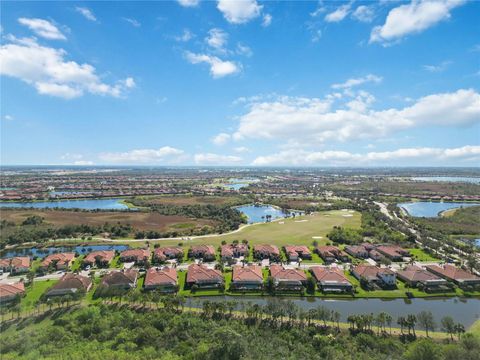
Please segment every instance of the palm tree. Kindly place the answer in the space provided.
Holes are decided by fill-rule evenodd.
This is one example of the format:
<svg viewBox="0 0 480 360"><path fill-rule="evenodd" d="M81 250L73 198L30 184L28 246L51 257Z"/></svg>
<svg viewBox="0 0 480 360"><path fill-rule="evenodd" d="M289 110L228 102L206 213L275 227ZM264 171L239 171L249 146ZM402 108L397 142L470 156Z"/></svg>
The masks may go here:
<svg viewBox="0 0 480 360"><path fill-rule="evenodd" d="M387 313L386 312L385 320L387 324L389 327L390 336L392 333L392 327L391 327L393 319L391 315Z"/></svg>
<svg viewBox="0 0 480 360"><path fill-rule="evenodd" d="M441 318L442 329L450 335L451 339L452 341L453 339L453 335L455 332L455 324L453 318L449 316L448 316Z"/></svg>
<svg viewBox="0 0 480 360"><path fill-rule="evenodd" d="M415 327L417 320L416 316L414 314L410 314L407 316L407 320L409 328L409 333L410 331L410 327L413 331L413 336L416 337L415 328Z"/></svg>
<svg viewBox="0 0 480 360"><path fill-rule="evenodd" d="M401 329L401 333L403 336L404 325L405 327L406 322L405 318L403 316L399 316L397 320L397 324L400 325Z"/></svg>
<svg viewBox="0 0 480 360"><path fill-rule="evenodd" d="M356 316L354 315L350 315L347 317L347 321L350 325L350 329L353 331L355 330Z"/></svg>
<svg viewBox="0 0 480 360"><path fill-rule="evenodd" d="M459 323L455 324L453 331L457 334L458 338L459 341L460 339L461 334L465 333L465 328L462 324Z"/></svg>
<svg viewBox="0 0 480 360"><path fill-rule="evenodd" d="M418 314L417 318L420 325L424 328L426 332L426 336L429 337L429 330L434 330L436 325L434 319L433 314L429 311L423 311Z"/></svg>

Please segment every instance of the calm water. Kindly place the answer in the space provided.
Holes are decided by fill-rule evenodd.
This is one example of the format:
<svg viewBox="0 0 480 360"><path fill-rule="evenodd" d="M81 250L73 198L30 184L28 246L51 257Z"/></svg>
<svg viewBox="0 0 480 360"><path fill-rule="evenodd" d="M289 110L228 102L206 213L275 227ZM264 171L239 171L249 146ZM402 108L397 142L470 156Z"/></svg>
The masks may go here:
<svg viewBox="0 0 480 360"><path fill-rule="evenodd" d="M127 205L120 203L121 199L84 199L80 200L73 200L51 201L27 202L0 202L0 207L21 208L60 208L90 210L124 210L129 209Z"/></svg>
<svg viewBox="0 0 480 360"><path fill-rule="evenodd" d="M458 182L469 183L480 184L480 178L476 177L460 177L438 176L433 176L431 177L413 177L410 179L417 181L424 181L445 182Z"/></svg>
<svg viewBox="0 0 480 360"><path fill-rule="evenodd" d="M269 205L253 206L255 205L248 205L246 206L242 206L235 208L244 213L248 218L248 223L252 223L265 222L267 215L272 215L271 220L285 217L287 215L281 210Z"/></svg>
<svg viewBox="0 0 480 360"><path fill-rule="evenodd" d="M470 203L448 202L412 202L408 203L404 203L396 204L400 207L406 210L411 216L418 217L437 217L440 212L451 209L455 208L475 206L480 206L480 203Z"/></svg>
<svg viewBox="0 0 480 360"><path fill-rule="evenodd" d="M256 182L260 180L253 178L230 178L228 182L223 185L228 189L233 190L238 190L245 187L248 187L250 183Z"/></svg>
<svg viewBox="0 0 480 360"><path fill-rule="evenodd" d="M386 300L378 299L327 300L316 298L290 298L299 307L305 310L324 305L331 310L339 311L341 315L341 321L345 322L348 316L352 314L363 314L372 313L377 314L384 311L392 315L395 324L398 316L404 316L410 314L417 314L422 311L431 311L438 324L443 316L450 316L454 318L456 322L462 323L466 327L472 325L476 320L480 318L480 299L447 298L441 299L413 299L409 300L401 299ZM206 300L213 301L224 301L233 300L239 303L238 308L240 308L249 302L256 304L263 305L267 304L267 299L260 297L253 297L243 298L228 296L221 297L217 296L213 297L187 298L187 306L194 307L202 307L202 302Z"/></svg>
<svg viewBox="0 0 480 360"><path fill-rule="evenodd" d="M108 250L124 251L129 248L127 245L85 245L87 246L63 247L34 248L24 249L20 249L10 250L5 252L0 256L4 257L25 256L43 258L53 253L66 252L76 252L80 254L89 253L93 251Z"/></svg>

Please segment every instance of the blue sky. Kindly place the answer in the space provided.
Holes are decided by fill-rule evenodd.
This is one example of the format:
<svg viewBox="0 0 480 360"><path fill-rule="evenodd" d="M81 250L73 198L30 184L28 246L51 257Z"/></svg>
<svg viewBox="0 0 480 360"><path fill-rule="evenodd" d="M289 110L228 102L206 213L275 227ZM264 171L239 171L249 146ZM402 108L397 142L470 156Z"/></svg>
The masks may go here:
<svg viewBox="0 0 480 360"><path fill-rule="evenodd" d="M454 1L372 2L312 2L208 1L183 0L176 2L84 2L1 2L1 160L3 164L156 165L357 166L396 166L415 165L478 166L480 162L480 41L479 2Z"/></svg>

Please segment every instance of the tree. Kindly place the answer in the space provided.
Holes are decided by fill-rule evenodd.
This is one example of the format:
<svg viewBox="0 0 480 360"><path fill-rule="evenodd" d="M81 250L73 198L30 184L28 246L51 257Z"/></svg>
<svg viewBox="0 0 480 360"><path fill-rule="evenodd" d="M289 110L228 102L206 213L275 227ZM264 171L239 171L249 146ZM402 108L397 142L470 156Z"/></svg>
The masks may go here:
<svg viewBox="0 0 480 360"><path fill-rule="evenodd" d="M413 336L416 337L415 328L415 327L417 320L416 316L412 314L409 314L407 317L407 325L409 329L409 334L411 328L413 332Z"/></svg>
<svg viewBox="0 0 480 360"><path fill-rule="evenodd" d="M442 357L441 351L438 345L434 343L428 339L424 339L414 342L412 342L405 354L405 358L408 360L434 360L441 359Z"/></svg>
<svg viewBox="0 0 480 360"><path fill-rule="evenodd" d="M441 318L442 331L443 330L448 334L450 335L451 339L452 341L453 339L453 335L455 332L455 323L452 317L448 316Z"/></svg>
<svg viewBox="0 0 480 360"><path fill-rule="evenodd" d="M436 326L433 315L430 311L422 311L417 315L417 319L419 324L426 332L426 336L429 337L429 330L434 331Z"/></svg>
<svg viewBox="0 0 480 360"><path fill-rule="evenodd" d="M308 293L313 294L315 293L315 289L316 285L315 279L313 277L309 277L307 280L306 288Z"/></svg>
<svg viewBox="0 0 480 360"><path fill-rule="evenodd" d="M457 335L457 336L460 341L460 338L461 334L465 333L465 328L462 324L458 323L454 325L454 331Z"/></svg>

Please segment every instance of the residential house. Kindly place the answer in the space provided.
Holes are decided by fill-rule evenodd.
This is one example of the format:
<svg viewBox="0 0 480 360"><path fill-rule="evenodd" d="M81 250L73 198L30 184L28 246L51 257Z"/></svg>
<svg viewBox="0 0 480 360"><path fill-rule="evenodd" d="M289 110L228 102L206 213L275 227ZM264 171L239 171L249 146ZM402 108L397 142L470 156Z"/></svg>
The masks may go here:
<svg viewBox="0 0 480 360"><path fill-rule="evenodd" d="M381 268L377 266L369 265L359 265L352 268L352 273L357 279L361 281L365 281L369 285L373 285L375 284L381 286L392 287L396 287L396 274L391 270L387 268Z"/></svg>
<svg viewBox="0 0 480 360"><path fill-rule="evenodd" d="M344 251L354 257L364 259L368 258L369 254L369 253L366 247L362 245L353 245L349 246L346 246Z"/></svg>
<svg viewBox="0 0 480 360"><path fill-rule="evenodd" d="M267 245L255 245L254 248L254 256L255 258L260 260L264 259L268 259L272 261L280 261L280 252L277 246L273 245L265 244Z"/></svg>
<svg viewBox="0 0 480 360"><path fill-rule="evenodd" d="M95 251L88 254L83 260L83 265L85 266L89 266L108 267L110 263L113 259L115 256L115 251L111 250L102 250L100 251Z"/></svg>
<svg viewBox="0 0 480 360"><path fill-rule="evenodd" d="M194 258L200 258L204 260L202 261L211 261L215 260L215 250L214 246L210 245L193 245L189 250L189 257Z"/></svg>
<svg viewBox="0 0 480 360"><path fill-rule="evenodd" d="M154 250L154 252L153 259L155 263L163 263L168 260L173 259L179 259L180 262L183 259L184 253L183 249L180 247L159 247Z"/></svg>
<svg viewBox="0 0 480 360"><path fill-rule="evenodd" d="M128 269L130 270L113 271L104 276L100 284L100 288L105 289L113 289L128 290L136 287L138 276L138 271L134 269Z"/></svg>
<svg viewBox="0 0 480 360"><path fill-rule="evenodd" d="M187 287L192 287L194 284L200 288L218 288L224 284L224 280L223 275L219 270L211 269L204 265L200 264L193 264L188 267L187 273L186 282Z"/></svg>
<svg viewBox="0 0 480 360"><path fill-rule="evenodd" d="M334 262L337 260L342 262L346 262L350 261L348 255L337 247L329 245L325 246L320 246L316 247L315 251L324 261L324 262L328 264Z"/></svg>
<svg viewBox="0 0 480 360"><path fill-rule="evenodd" d="M312 257L310 249L306 246L301 245L303 246L285 246L284 249L286 254L289 261L297 261L300 259L311 259Z"/></svg>
<svg viewBox="0 0 480 360"><path fill-rule="evenodd" d="M221 248L221 258L223 262L233 262L234 258L244 257L244 258L248 256L248 246L249 245L241 243L243 244L230 244L222 245Z"/></svg>
<svg viewBox="0 0 480 360"><path fill-rule="evenodd" d="M16 274L28 272L30 270L30 266L31 262L29 257L15 257L11 258L8 258L0 259L0 270L2 270L2 272L9 272L13 274Z"/></svg>
<svg viewBox="0 0 480 360"><path fill-rule="evenodd" d="M432 291L436 289L441 290L446 290L447 281L443 279L435 274L415 265L407 265L403 270L397 271L397 277L412 287L416 287L420 285L427 291Z"/></svg>
<svg viewBox="0 0 480 360"><path fill-rule="evenodd" d="M46 270L52 265L56 270L63 270L67 269L71 266L73 262L75 257L75 253L54 253L56 254L51 254L44 258L40 266L41 269Z"/></svg>
<svg viewBox="0 0 480 360"><path fill-rule="evenodd" d="M238 265L233 267L232 281L231 284L232 289L239 290L261 290L263 287L263 275L261 266L257 265L248 265L242 266Z"/></svg>
<svg viewBox="0 0 480 360"><path fill-rule="evenodd" d="M85 293L89 291L92 285L92 280L88 277L83 276L76 274L68 273L63 275L61 279L45 293L48 298L54 296L75 295Z"/></svg>
<svg viewBox="0 0 480 360"><path fill-rule="evenodd" d="M156 290L167 293L176 292L178 288L177 285L178 284L177 277L177 272L175 268L165 267L163 269L153 268L148 269L146 273L144 284L144 290Z"/></svg>
<svg viewBox="0 0 480 360"><path fill-rule="evenodd" d="M125 262L133 262L137 265L145 265L148 261L150 257L150 253L149 249L129 249L120 253L120 261Z"/></svg>
<svg viewBox="0 0 480 360"><path fill-rule="evenodd" d="M287 269L280 265L270 265L270 273L272 278L274 282L275 288L279 290L298 291L302 290L305 285L306 285L307 277L304 271L295 269Z"/></svg>
<svg viewBox="0 0 480 360"><path fill-rule="evenodd" d="M425 267L428 271L445 279L453 282L459 285L480 285L480 278L472 273L457 267L449 264L446 264L442 266L434 265L429 265Z"/></svg>
<svg viewBox="0 0 480 360"><path fill-rule="evenodd" d="M396 245L379 245L381 246L377 246L375 250L380 253L384 256L393 261L402 261L404 256L405 257L410 255L408 251Z"/></svg>
<svg viewBox="0 0 480 360"><path fill-rule="evenodd" d="M8 284L0 284L0 303L6 303L14 300L19 297L23 296L25 294L25 290L24 283L22 282L16 282L18 283Z"/></svg>
<svg viewBox="0 0 480 360"><path fill-rule="evenodd" d="M385 258L385 256L377 250L374 249L369 252L369 257L374 260L378 262Z"/></svg>
<svg viewBox="0 0 480 360"><path fill-rule="evenodd" d="M337 267L329 267L315 266L310 268L310 271L317 282L319 289L325 292L351 292L353 289L353 287L341 269Z"/></svg>

